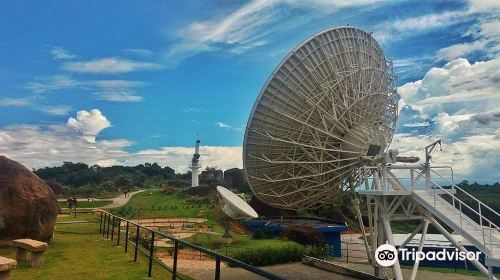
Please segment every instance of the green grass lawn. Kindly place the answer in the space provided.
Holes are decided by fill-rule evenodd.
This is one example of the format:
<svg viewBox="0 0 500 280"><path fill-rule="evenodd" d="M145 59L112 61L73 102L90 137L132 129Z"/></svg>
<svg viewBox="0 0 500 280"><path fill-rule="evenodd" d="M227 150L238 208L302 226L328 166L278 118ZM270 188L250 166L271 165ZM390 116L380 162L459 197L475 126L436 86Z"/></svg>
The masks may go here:
<svg viewBox="0 0 500 280"><path fill-rule="evenodd" d="M104 193L95 195L94 198L105 199L109 199L114 198L118 196L123 195L124 194L120 191L109 191ZM133 191L132 189L131 191Z"/></svg>
<svg viewBox="0 0 500 280"><path fill-rule="evenodd" d="M245 235L239 235L235 233L230 233L235 241L231 244L226 245L224 244L219 244L217 241L222 237L218 235L209 234L205 233L199 233L195 235L186 239L185 240L191 243L215 250L224 254L231 256L235 253L244 250L267 248L271 247L276 248L292 246L298 245L296 242L283 239L274 238L264 239L252 239L251 236Z"/></svg>
<svg viewBox="0 0 500 280"><path fill-rule="evenodd" d="M112 200L104 200L102 201L78 201L77 208L95 208L104 206L112 203ZM68 203L65 201L58 201L59 206L62 208L66 208L68 207Z"/></svg>
<svg viewBox="0 0 500 280"><path fill-rule="evenodd" d="M121 216L132 218L173 217L200 217L200 213L208 211L210 205L214 205L203 198L195 198L183 197L180 192L173 194L167 195L160 189L153 189L134 195L126 205L113 210L113 212Z"/></svg>
<svg viewBox="0 0 500 280"><path fill-rule="evenodd" d="M76 197L80 199L80 198L84 198L85 199L89 197L91 197L101 199L110 199L124 194L120 191L108 191L106 192L94 194L84 195L86 194L77 194ZM66 199L69 197L73 197L73 193L70 192L72 191L67 192L69 193L57 195L60 200L61 198ZM130 190L133 191L135 190Z"/></svg>
<svg viewBox="0 0 500 280"><path fill-rule="evenodd" d="M202 198L191 198L183 195L179 192L169 195L163 194L162 190L154 189L134 195L128 203L124 206L113 211L121 216L128 216L132 218L173 217L198 217L202 216L207 219L206 225L209 225L215 232L220 233L224 232L223 226L217 222L221 214L219 203ZM235 243L228 245L222 245L217 242L221 236L207 233L199 233L192 237L185 239L186 241L208 248L216 250L224 254L232 255L232 254L242 250L273 247L284 247L296 245L297 242L280 239L253 239L248 235L242 235L232 232Z"/></svg>
<svg viewBox="0 0 500 280"><path fill-rule="evenodd" d="M42 280L65 279L79 280L96 279L147 279L147 273L148 265L146 257L141 256L137 263L133 263L133 255L129 253L124 253L123 246L113 246L112 242L104 239L98 233L98 216L84 215L79 214L76 220L91 220L97 222L89 224L60 224L56 226L55 236L49 244L49 248L44 255L44 264L38 268L31 268L28 263L19 263L17 268L11 272L11 279ZM155 265L153 269L153 278L158 279L171 279L169 272ZM15 259L15 247L0 246L0 255ZM74 219L70 216L60 217L60 221L69 221Z"/></svg>

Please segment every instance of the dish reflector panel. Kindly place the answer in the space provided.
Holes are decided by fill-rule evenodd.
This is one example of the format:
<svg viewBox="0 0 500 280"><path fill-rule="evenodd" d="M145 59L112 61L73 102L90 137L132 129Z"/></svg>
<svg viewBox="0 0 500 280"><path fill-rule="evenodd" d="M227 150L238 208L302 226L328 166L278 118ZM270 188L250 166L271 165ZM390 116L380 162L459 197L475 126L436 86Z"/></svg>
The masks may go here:
<svg viewBox="0 0 500 280"><path fill-rule="evenodd" d="M221 197L223 202L222 209L224 213L230 217L235 219L248 218L256 218L259 216L252 207L241 198L229 190L221 186L217 186L217 190Z"/></svg>
<svg viewBox="0 0 500 280"><path fill-rule="evenodd" d="M385 152L393 135L397 118L397 102L392 65L385 57L380 46L368 32L348 26L322 31L299 45L278 65L265 84L256 100L246 128L243 149L244 166L252 192L262 201L271 206L290 209L313 209L332 202L339 193L355 185L359 181L361 156L372 156Z"/></svg>

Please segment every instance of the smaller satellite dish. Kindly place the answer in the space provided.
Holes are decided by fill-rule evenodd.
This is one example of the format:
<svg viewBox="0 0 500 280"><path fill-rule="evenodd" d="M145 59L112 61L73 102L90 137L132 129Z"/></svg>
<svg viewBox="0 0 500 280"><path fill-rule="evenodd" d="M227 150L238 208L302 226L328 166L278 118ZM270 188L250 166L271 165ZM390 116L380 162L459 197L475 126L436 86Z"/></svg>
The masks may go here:
<svg viewBox="0 0 500 280"><path fill-rule="evenodd" d="M250 218L256 218L259 216L252 207L241 198L226 188L221 186L217 186L217 190L220 195L222 199L222 209L224 213L230 217L235 219Z"/></svg>

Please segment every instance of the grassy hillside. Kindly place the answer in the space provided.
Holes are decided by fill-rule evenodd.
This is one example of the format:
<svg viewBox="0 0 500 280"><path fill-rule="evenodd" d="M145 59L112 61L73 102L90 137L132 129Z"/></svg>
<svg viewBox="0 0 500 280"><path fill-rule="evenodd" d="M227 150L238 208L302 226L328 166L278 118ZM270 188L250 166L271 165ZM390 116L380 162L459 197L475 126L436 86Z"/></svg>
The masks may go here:
<svg viewBox="0 0 500 280"><path fill-rule="evenodd" d="M200 198L185 196L179 191L173 194L165 195L161 189L153 189L134 195L126 205L112 210L117 215L130 218L141 218L164 217L203 217L205 213L209 212L215 205L211 199L205 198Z"/></svg>

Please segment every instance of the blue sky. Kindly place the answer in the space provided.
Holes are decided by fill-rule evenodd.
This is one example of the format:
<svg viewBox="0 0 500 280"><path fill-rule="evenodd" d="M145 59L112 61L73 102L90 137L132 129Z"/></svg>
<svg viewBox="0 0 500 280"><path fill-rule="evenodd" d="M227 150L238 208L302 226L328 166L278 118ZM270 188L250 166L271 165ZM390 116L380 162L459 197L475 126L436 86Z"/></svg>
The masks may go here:
<svg viewBox="0 0 500 280"><path fill-rule="evenodd" d="M284 56L301 41L324 29L347 24L370 31L381 44L388 58L393 60L400 88L402 110L394 145L408 153L420 153L422 147L435 138L444 138L448 151L435 159L458 166L458 172L463 178L490 181L499 180L499 87L499 1L380 1L372 0L338 1L317 0L221 1L12 1L3 4L0 18L0 152L32 167L58 164L65 160L103 164L135 164L146 161L156 161L184 171L192 153L192 145L197 132L202 140L202 164L223 167L241 166L241 148L246 122L254 100L268 76Z"/></svg>

